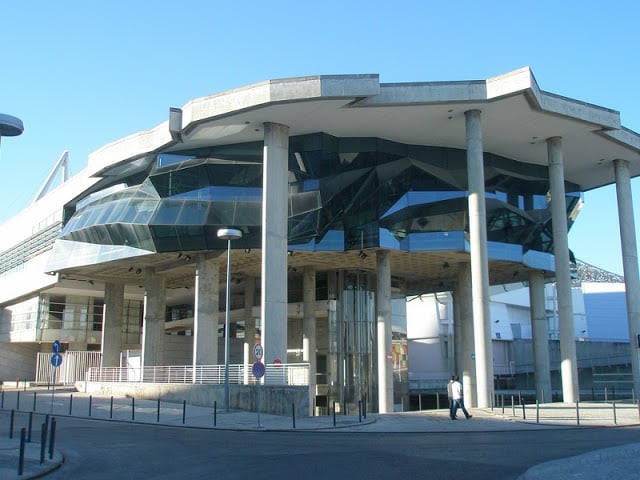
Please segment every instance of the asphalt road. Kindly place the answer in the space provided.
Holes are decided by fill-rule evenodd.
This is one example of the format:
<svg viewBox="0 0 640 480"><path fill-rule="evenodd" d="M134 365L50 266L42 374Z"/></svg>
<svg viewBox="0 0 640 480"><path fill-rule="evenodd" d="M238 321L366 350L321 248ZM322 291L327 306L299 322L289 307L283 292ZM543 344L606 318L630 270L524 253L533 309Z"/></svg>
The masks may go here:
<svg viewBox="0 0 640 480"><path fill-rule="evenodd" d="M372 479L420 478L437 479L515 479L533 465L594 450L640 441L640 427L610 428L576 428L522 431L447 433L369 433L347 431L307 432L229 431L111 422L72 418L58 418L56 449L64 455L65 461L61 468L48 475L47 479L242 479L300 479L311 480L337 478Z"/></svg>

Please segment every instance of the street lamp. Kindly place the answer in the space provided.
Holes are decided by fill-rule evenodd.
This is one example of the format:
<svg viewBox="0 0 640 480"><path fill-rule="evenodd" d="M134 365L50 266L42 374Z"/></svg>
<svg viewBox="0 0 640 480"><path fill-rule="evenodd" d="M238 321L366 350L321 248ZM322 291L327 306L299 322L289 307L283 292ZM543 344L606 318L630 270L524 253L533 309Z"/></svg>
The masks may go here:
<svg viewBox="0 0 640 480"><path fill-rule="evenodd" d="M224 331L225 339L225 366L224 389L224 402L225 410L229 413L229 348L230 326L230 309L231 285L230 281L231 277L230 273L231 259L231 241L242 238L242 231L237 229L227 228L222 228L217 231L217 237L223 240L227 240L227 262L226 285L226 306L225 327Z"/></svg>

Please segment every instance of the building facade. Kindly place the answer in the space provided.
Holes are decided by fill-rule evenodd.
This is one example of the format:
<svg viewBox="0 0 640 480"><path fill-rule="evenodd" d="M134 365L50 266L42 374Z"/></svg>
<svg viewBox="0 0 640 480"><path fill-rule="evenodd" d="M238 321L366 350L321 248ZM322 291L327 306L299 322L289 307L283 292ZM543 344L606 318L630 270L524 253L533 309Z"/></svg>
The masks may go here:
<svg viewBox="0 0 640 480"><path fill-rule="evenodd" d="M194 366L221 364L223 334L230 342L230 363L251 363L249 352L255 341L262 343L265 363L309 362L311 397L320 409L334 402L351 409L363 398L375 411L388 412L402 404L408 395L405 297L451 290L456 303L456 369L462 373L469 405L489 406L494 390L489 286L527 280L532 287L531 317L538 389L549 388L548 332L544 331L544 283L553 280L557 285L563 397L566 402L579 398L567 234L582 205L581 192L616 181L622 232L630 332L640 331L637 302L637 258L629 178L640 174L640 136L621 127L618 112L541 91L529 69L525 68L482 81L381 84L377 75L320 76L269 81L193 100L181 108L170 108L168 122L105 146L90 156L86 167L2 226L0 268L1 340L8 359L0 373L5 377L28 376L28 358L58 338L71 350L100 350L103 367L119 366L122 351L140 349L142 365L165 365L191 358ZM230 241L216 235L221 227L240 230L240 238ZM230 277L224 274L228 244L232 254ZM221 331L226 308L230 312L229 332Z"/></svg>

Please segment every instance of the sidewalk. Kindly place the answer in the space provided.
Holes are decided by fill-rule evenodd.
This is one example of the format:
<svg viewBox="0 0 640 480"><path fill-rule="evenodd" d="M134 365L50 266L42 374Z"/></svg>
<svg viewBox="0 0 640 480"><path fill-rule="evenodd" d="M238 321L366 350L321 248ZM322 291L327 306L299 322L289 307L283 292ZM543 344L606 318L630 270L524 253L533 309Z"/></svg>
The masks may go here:
<svg viewBox="0 0 640 480"><path fill-rule="evenodd" d="M434 432L495 431L598 426L623 426L640 424L640 414L637 406L630 404L581 403L577 408L575 404L545 404L538 407L534 405L492 409L472 409L473 419L453 422L448 418L448 410L434 410L388 414L344 415L313 417L295 415L284 416L238 411L225 412L217 409L149 400L92 396L67 389L31 389L26 390L4 389L0 412L0 479L26 479L41 476L61 465L64 460L59 452L53 451L53 457L49 458L50 429L46 443L45 459L41 464L41 429L46 420L50 428L50 419L58 417L79 417L105 421L129 422L198 428L269 431L289 431L302 430L384 432ZM20 428L28 429L29 416L32 421L31 442L25 444L24 475L18 476ZM534 467L523 479L545 478L550 479L567 477L551 475L553 470L561 470L560 465L556 465L537 476L536 470L545 466ZM586 468L588 461L567 459L564 464ZM14 410L13 439L9 438L10 415ZM628 449L634 446L626 446L626 468L634 471L629 464ZM606 458L615 458L617 450L610 448ZM640 443L635 457L640 469ZM591 466L586 470L591 474L599 471ZM601 478L605 476L594 475L579 478ZM602 469L608 462L600 462Z"/></svg>

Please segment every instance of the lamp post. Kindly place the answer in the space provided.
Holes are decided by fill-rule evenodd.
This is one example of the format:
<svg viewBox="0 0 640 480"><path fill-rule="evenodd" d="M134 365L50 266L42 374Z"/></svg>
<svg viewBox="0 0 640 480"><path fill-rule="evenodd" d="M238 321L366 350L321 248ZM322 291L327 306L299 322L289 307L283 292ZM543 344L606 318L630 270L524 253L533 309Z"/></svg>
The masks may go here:
<svg viewBox="0 0 640 480"><path fill-rule="evenodd" d="M231 252L231 241L239 239L242 237L242 231L237 229L227 228L222 228L217 231L217 237L227 241L227 261L226 284L226 300L225 304L226 309L224 334L225 336L225 365L224 388L224 402L225 410L229 413L229 401L230 397L229 392L229 348L230 326L230 311L231 285L230 280Z"/></svg>

